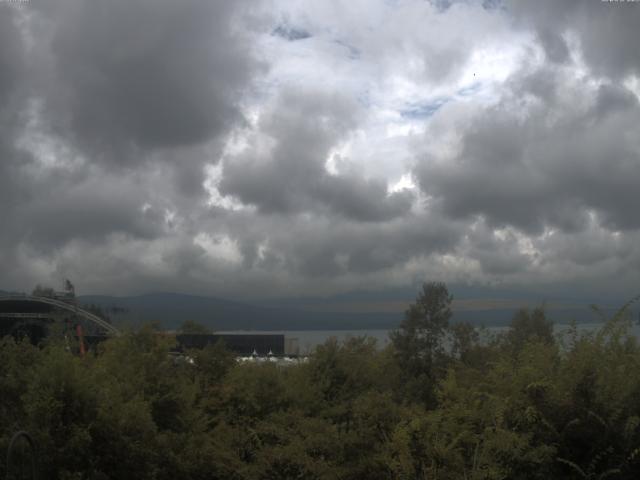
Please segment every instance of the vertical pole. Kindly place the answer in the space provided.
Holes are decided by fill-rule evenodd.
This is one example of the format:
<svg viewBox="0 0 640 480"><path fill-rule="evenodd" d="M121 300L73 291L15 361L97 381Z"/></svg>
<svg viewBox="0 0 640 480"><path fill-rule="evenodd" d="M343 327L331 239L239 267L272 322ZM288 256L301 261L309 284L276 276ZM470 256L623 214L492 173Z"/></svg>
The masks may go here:
<svg viewBox="0 0 640 480"><path fill-rule="evenodd" d="M83 330L81 324L78 323L76 327L80 350L80 355L83 359L85 357L86 351L85 347L84 340Z"/></svg>

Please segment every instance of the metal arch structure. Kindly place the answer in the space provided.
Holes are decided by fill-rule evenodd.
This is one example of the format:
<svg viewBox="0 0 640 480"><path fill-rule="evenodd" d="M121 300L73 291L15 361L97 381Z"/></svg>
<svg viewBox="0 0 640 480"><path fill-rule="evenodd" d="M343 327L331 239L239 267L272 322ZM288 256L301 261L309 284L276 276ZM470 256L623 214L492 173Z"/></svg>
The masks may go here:
<svg viewBox="0 0 640 480"><path fill-rule="evenodd" d="M89 312L74 305L58 300L52 298L28 295L2 295L0 298L0 302L5 301L26 301L39 303L48 305L71 312L85 319L98 325L105 330L108 334L116 336L120 335L120 331L112 325L96 315Z"/></svg>

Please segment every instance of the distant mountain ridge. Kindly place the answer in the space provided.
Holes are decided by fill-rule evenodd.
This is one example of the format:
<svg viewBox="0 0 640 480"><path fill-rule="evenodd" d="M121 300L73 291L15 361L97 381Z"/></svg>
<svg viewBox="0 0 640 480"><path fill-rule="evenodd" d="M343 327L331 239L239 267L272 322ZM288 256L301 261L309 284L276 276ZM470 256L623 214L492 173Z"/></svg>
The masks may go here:
<svg viewBox="0 0 640 480"><path fill-rule="evenodd" d="M216 298L173 293L154 293L129 297L116 297L97 295L78 296L80 303L96 305L108 311L114 307L125 309L124 313L112 316L113 322L136 325L143 322L158 321L164 328L173 329L177 328L186 320L192 320L216 330L301 330L394 328L402 318L402 312L395 314L386 313L312 312L294 308L280 308L256 305Z"/></svg>
<svg viewBox="0 0 640 480"><path fill-rule="evenodd" d="M379 292L357 292L325 297L287 298L248 302L242 302L212 297L166 292L121 297L104 295L85 295L77 297L81 304L98 306L109 314L115 325L134 326L147 322L157 322L165 329L176 329L186 320L196 321L214 330L259 330L270 331L293 330L363 330L396 328L403 318L406 307L415 300L417 290L406 288ZM516 310L523 307L533 307L543 304L532 295L483 289L467 289L451 288L454 294L453 321L468 321L475 325L500 326L508 324ZM591 311L587 302L553 300L547 299L546 306L549 318L559 323L567 323L572 320L582 323L598 321L598 317ZM615 307L603 305L603 310L608 314L613 313ZM637 318L637 308L633 317Z"/></svg>
<svg viewBox="0 0 640 480"><path fill-rule="evenodd" d="M400 300L394 300L388 296L378 303L365 301L374 296L360 295L322 298L286 299L247 303L217 298L174 293L154 293L137 296L121 297L94 295L80 296L79 301L84 304L94 304L108 311L114 307L125 309L124 313L111 316L115 323L136 325L144 322L157 321L166 329L176 329L186 320L195 321L215 330L335 330L382 329L396 328L403 318L406 307L411 301L409 294ZM454 312L453 321L468 321L476 325L499 326L508 324L516 310L523 307L534 307L542 304L533 300L512 299L454 299ZM572 320L579 322L592 322L598 320L587 304L554 302L546 304L549 318L559 323L567 323ZM613 312L611 308L604 308L605 313Z"/></svg>

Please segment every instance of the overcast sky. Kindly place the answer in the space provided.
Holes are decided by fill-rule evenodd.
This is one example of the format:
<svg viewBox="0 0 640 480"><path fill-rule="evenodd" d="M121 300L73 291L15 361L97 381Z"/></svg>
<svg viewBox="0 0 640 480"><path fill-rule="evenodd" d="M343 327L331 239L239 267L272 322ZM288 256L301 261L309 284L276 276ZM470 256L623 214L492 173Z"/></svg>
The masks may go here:
<svg viewBox="0 0 640 480"><path fill-rule="evenodd" d="M432 279L458 283L633 294L640 288L640 3L592 0L534 1L418 1L402 0L252 1L204 0L0 1L0 289L30 290L37 282L60 286L63 278L72 278L81 293L130 294L166 290L231 297L322 295L360 290L382 290Z"/></svg>

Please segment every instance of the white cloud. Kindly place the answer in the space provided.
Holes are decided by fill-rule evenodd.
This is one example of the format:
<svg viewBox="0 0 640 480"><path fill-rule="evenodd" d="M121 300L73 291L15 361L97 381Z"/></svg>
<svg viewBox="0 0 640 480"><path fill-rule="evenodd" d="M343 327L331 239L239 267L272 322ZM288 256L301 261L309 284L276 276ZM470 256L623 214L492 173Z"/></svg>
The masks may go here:
<svg viewBox="0 0 640 480"><path fill-rule="evenodd" d="M222 260L231 263L238 263L242 261L242 255L238 248L237 243L227 236L225 235L212 235L203 232L196 235L193 240L194 244L204 249L207 255L212 258L218 260Z"/></svg>

